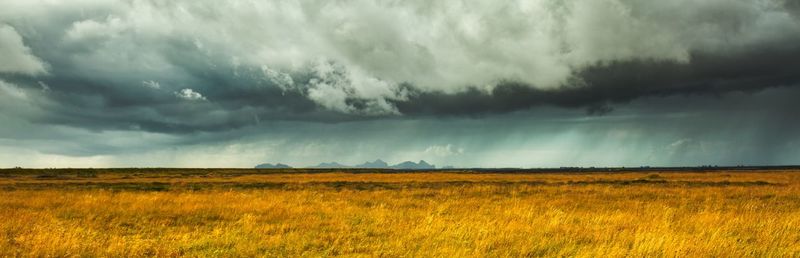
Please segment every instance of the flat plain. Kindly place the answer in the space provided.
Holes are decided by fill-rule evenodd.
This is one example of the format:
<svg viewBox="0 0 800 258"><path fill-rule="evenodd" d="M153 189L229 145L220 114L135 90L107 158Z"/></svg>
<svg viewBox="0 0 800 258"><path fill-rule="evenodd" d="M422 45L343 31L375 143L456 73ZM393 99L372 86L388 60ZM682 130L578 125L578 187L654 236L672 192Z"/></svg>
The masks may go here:
<svg viewBox="0 0 800 258"><path fill-rule="evenodd" d="M0 170L0 256L42 257L47 256L70 257L99 256L128 257L152 256L297 257L341 256L370 257L533 257L548 256L607 257L637 256L690 257L738 257L749 256L800 257L800 171L789 170L703 171L542 172L482 171L276 170L174 169L82 169L34 170Z"/></svg>

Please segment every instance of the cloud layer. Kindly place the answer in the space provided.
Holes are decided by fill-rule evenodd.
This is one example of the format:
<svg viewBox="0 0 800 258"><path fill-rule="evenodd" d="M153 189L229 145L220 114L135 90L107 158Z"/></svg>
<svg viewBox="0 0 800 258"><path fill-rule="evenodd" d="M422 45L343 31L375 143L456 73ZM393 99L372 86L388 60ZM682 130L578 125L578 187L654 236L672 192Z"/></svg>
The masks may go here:
<svg viewBox="0 0 800 258"><path fill-rule="evenodd" d="M513 111L543 104L594 109L608 102L625 101L647 95L698 92L724 92L796 84L797 78L786 74L786 68L796 64L800 28L793 1L675 1L661 2L628 0L574 1L540 1L481 3L410 1L347 1L264 2L252 1L80 1L68 4L48 1L4 1L0 42L5 61L0 71L37 77L28 81L41 80L54 87L55 102L71 106L88 100L95 105L74 108L122 106L165 115L176 105L166 95L188 89L213 101L205 106L192 109L204 113L211 109L230 120L240 120L255 113L266 119L278 111L277 119L326 120L347 117L410 115L422 110L437 114L497 111ZM737 71L750 69L754 58L761 71L748 70L760 78L743 78ZM466 105L476 98L483 104L470 110L451 106ZM446 97L445 107L429 98ZM48 63L53 65L50 76L35 76L45 74ZM149 81L150 90L133 87ZM516 98L507 104L486 104L492 102L508 103L508 92ZM648 73L669 80L656 82ZM151 123L164 123L157 117L150 117Z"/></svg>
<svg viewBox="0 0 800 258"><path fill-rule="evenodd" d="M741 103L734 101L714 101L691 110L683 98L761 98L757 109L772 121L786 118L786 112L800 108L796 102L764 101L775 96L761 92L783 91L793 93L800 82L800 44L800 5L790 0L685 0L663 1L639 0L530 0L469 3L462 1L328 1L94 0L60 1L34 0L0 1L0 115L10 121L37 126L73 128L93 132L139 132L169 135L198 141L197 134L225 135L243 130L256 135L263 134L252 128L305 122L321 128L344 122L375 124L397 121L428 121L442 119L456 124L508 115L524 120L568 114L613 116L619 110L642 117L650 112L701 113L711 110L735 110ZM456 144L439 142L410 147L407 153L427 152L444 157L464 157ZM675 147L692 146L699 141L691 135L682 135ZM0 139L13 139L19 135L6 128ZM711 112L717 118L736 114ZM540 114L529 119L520 114Z"/></svg>

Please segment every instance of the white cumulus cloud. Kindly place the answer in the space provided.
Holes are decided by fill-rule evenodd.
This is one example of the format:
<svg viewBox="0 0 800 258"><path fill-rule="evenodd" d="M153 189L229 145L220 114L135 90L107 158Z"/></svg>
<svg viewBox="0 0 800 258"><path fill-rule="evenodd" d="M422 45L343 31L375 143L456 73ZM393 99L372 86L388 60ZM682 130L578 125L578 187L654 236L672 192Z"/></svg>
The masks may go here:
<svg viewBox="0 0 800 258"><path fill-rule="evenodd" d="M177 97L181 98L181 99L194 101L195 100L206 100L206 98L199 93L194 91L194 90L187 88L174 93Z"/></svg>

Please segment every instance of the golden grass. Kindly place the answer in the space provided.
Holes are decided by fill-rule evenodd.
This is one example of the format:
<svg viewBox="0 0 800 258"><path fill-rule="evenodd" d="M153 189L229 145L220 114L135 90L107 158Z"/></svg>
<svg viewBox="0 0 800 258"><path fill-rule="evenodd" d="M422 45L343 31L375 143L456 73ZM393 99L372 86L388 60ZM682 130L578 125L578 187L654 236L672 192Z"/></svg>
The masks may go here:
<svg viewBox="0 0 800 258"><path fill-rule="evenodd" d="M734 257L751 256L800 257L800 171L688 173L483 174L473 173L400 173L396 174L344 173L292 174L225 174L212 171L182 175L178 173L110 173L87 177L72 175L40 176L34 173L0 176L0 256L289 256L378 256L399 257L568 256L591 257L650 256L682 257L691 256Z"/></svg>

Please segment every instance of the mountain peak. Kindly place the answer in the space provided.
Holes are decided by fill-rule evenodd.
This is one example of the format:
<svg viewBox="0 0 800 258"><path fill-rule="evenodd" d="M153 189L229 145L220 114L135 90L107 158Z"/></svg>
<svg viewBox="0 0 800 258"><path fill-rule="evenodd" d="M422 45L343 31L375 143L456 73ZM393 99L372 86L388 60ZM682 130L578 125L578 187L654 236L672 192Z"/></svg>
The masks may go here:
<svg viewBox="0 0 800 258"><path fill-rule="evenodd" d="M284 168L291 168L291 166L285 164L279 163L274 164L268 163L264 163L256 166L254 167L257 169L265 169Z"/></svg>
<svg viewBox="0 0 800 258"><path fill-rule="evenodd" d="M358 165L354 166L356 167L361 168L387 168L390 166L386 162L380 159L378 159L372 162L366 162L362 164Z"/></svg>
<svg viewBox="0 0 800 258"><path fill-rule="evenodd" d="M417 163L415 163L411 161L407 161L391 166L391 168L400 169L435 169L435 166L432 165L423 160L421 160Z"/></svg>
<svg viewBox="0 0 800 258"><path fill-rule="evenodd" d="M337 162L323 162L310 168L347 168L351 166L344 165Z"/></svg>
<svg viewBox="0 0 800 258"><path fill-rule="evenodd" d="M373 161L368 161L355 166L345 165L334 161L330 162L322 162L317 165L308 167L309 168L361 168L384 169L407 169L411 170L420 169L434 169L437 167L423 160L420 160L416 163L412 161L405 161L391 166L386 162L381 159L377 159ZM273 164L269 163L265 163L256 166L255 168L260 169L283 168L291 168L291 166L280 163Z"/></svg>

